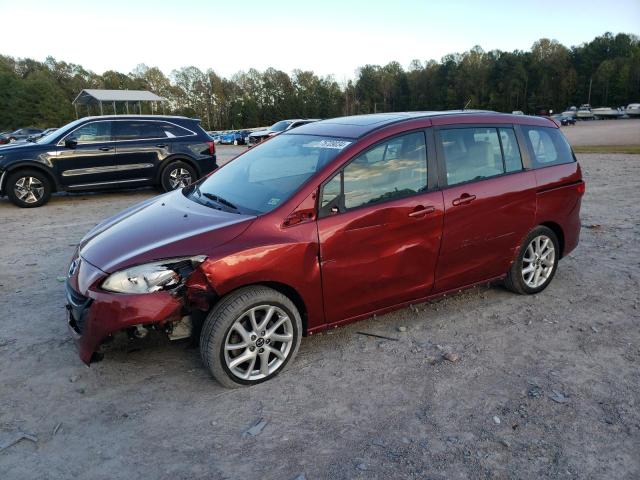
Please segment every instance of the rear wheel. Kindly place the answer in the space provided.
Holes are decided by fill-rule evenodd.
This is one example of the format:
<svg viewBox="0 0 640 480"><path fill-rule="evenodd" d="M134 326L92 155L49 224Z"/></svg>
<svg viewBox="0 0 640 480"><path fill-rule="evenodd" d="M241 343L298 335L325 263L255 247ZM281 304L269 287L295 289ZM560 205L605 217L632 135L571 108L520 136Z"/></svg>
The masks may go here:
<svg viewBox="0 0 640 480"><path fill-rule="evenodd" d="M51 193L51 183L48 177L43 173L37 170L32 170L21 170L11 174L7 179L6 190L9 199L16 205L23 208L32 208L42 206L49 200Z"/></svg>
<svg viewBox="0 0 640 480"><path fill-rule="evenodd" d="M294 304L284 294L262 285L240 289L223 298L208 315L202 330L200 340L201 357L213 376L221 385L230 388L261 383L272 378L283 370L295 356L300 344L302 325L300 315Z"/></svg>
<svg viewBox="0 0 640 480"><path fill-rule="evenodd" d="M560 251L557 236L552 230L544 226L538 226L531 231L523 242L516 260L512 265L505 281L506 287L517 293L524 294L535 294L545 289L550 283L557 269Z"/></svg>
<svg viewBox="0 0 640 480"><path fill-rule="evenodd" d="M165 167L161 176L161 185L164 191L169 191L185 187L197 180L197 175L195 169L190 165L182 161L174 161Z"/></svg>

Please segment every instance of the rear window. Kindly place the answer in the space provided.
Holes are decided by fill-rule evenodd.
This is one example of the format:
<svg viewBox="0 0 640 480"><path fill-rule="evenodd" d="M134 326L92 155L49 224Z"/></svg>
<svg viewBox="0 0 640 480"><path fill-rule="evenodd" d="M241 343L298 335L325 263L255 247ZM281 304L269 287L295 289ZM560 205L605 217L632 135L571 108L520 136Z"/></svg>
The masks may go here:
<svg viewBox="0 0 640 480"><path fill-rule="evenodd" d="M136 140L153 139L172 138L188 136L194 133L184 128L167 122L155 121L118 121L116 124L116 140Z"/></svg>
<svg viewBox="0 0 640 480"><path fill-rule="evenodd" d="M520 153L514 131L510 128L501 128L487 127L485 128L466 128L442 129L439 133L446 166L447 184L454 185L470 181L480 180L522 170L522 163Z"/></svg>
<svg viewBox="0 0 640 480"><path fill-rule="evenodd" d="M559 129L546 127L521 126L525 136L533 155L533 166L536 168L573 162L574 158L569 144L561 133Z"/></svg>

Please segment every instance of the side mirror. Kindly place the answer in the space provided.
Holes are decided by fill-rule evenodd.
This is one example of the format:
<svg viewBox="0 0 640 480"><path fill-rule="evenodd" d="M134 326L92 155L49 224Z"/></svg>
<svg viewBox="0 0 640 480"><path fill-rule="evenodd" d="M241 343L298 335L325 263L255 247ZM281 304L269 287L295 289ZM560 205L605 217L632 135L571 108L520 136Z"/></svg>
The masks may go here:
<svg viewBox="0 0 640 480"><path fill-rule="evenodd" d="M72 149L76 148L78 142L77 141L75 138L66 138L64 143L66 148L70 148Z"/></svg>

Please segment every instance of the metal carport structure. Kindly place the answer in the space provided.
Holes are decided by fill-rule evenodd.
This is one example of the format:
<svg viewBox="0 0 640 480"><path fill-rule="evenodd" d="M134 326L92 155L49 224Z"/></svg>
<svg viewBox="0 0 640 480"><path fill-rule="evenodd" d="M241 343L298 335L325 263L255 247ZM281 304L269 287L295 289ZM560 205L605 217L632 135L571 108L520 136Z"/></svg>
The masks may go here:
<svg viewBox="0 0 640 480"><path fill-rule="evenodd" d="M104 115L104 103L111 104L113 109L113 113L117 115L117 103L125 103L126 113L129 114L129 104L133 103L135 113L135 105L138 104L138 113L142 113L142 102L151 102L151 112L154 113L154 104L160 102L163 114L165 109L164 104L167 100L163 97L157 95L151 92L143 90L117 90L95 89L83 89L72 102L76 112L76 116L78 119L78 105L85 105L90 115L90 106L99 106L100 114Z"/></svg>

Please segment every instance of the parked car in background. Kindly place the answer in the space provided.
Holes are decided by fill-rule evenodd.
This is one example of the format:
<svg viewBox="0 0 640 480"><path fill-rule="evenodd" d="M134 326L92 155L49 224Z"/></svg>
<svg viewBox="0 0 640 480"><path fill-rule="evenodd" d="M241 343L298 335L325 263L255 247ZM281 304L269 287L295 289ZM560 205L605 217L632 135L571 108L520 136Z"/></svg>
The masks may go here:
<svg viewBox="0 0 640 480"><path fill-rule="evenodd" d="M575 125L576 121L575 117L570 116L566 116L563 114L555 114L550 117L554 122L558 124L558 126L562 126Z"/></svg>
<svg viewBox="0 0 640 480"><path fill-rule="evenodd" d="M47 202L53 191L81 191L154 185L166 191L184 187L217 168L214 142L199 125L199 120L182 117L158 116L119 116L88 117L75 121L32 142L5 146L0 149L0 195L7 195L12 202L21 207L39 207Z"/></svg>
<svg viewBox="0 0 640 480"><path fill-rule="evenodd" d="M29 136L25 138L18 139L14 141L9 144L4 144L7 145L12 145L29 142L34 142L40 138L58 129L56 128L49 128L42 130L42 132L32 135Z"/></svg>
<svg viewBox="0 0 640 480"><path fill-rule="evenodd" d="M237 139L238 145L247 145L249 140L249 137L252 132L249 130L240 130L236 133L238 133Z"/></svg>
<svg viewBox="0 0 640 480"><path fill-rule="evenodd" d="M249 135L249 146L262 142L266 139L277 135L281 133L309 123L317 122L319 119L293 119L289 120L283 120L276 123L267 129L254 132Z"/></svg>
<svg viewBox="0 0 640 480"><path fill-rule="evenodd" d="M220 144L235 145L242 144L244 141L239 131L230 131L222 134L220 140Z"/></svg>
<svg viewBox="0 0 640 480"><path fill-rule="evenodd" d="M46 135L58 129L58 127L54 127L52 128L48 128L42 131L38 136L39 137Z"/></svg>
<svg viewBox="0 0 640 480"><path fill-rule="evenodd" d="M42 133L43 131L42 129L29 127L30 128L22 128L14 131L10 133L5 134L0 137L0 145L10 143L19 140L27 139L28 137L36 135Z"/></svg>
<svg viewBox="0 0 640 480"><path fill-rule="evenodd" d="M202 361L220 383L228 387L258 384L274 377L294 359L302 337L479 284L502 279L510 290L520 294L537 294L549 286L561 260L577 246L580 232L580 206L585 187L577 160L557 125L547 118L469 111L454 111L354 116L322 121L285 132L249 150L194 185L143 202L101 223L85 235L72 259L66 284L69 328L84 362L99 358L98 345L118 331L136 332L142 337L148 328L167 333L170 338L183 338L198 331Z"/></svg>
<svg viewBox="0 0 640 480"><path fill-rule="evenodd" d="M220 143L220 140L222 133L217 131L208 131L207 133L210 137L216 144Z"/></svg>

